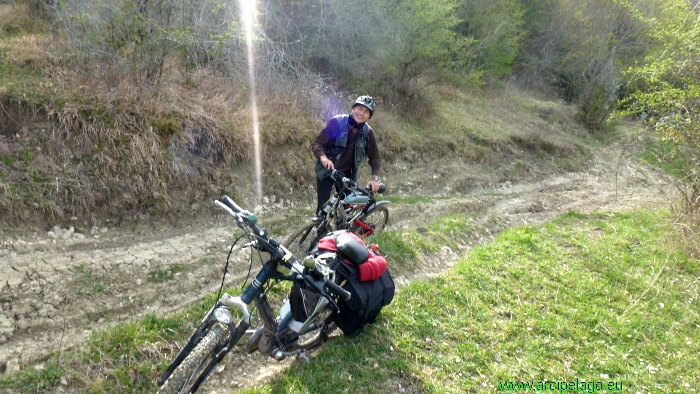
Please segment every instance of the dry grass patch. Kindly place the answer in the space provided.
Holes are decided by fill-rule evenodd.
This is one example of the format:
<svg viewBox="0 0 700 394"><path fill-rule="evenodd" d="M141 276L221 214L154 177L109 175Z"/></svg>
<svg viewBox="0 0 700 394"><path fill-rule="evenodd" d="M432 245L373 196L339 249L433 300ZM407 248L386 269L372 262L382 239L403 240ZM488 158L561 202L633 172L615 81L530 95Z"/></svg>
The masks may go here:
<svg viewBox="0 0 700 394"><path fill-rule="evenodd" d="M33 67L37 68L46 65L47 59L47 54L53 44L50 37L45 35L32 34L30 35L17 35L0 41L0 51L2 52L4 60L19 66L28 67Z"/></svg>

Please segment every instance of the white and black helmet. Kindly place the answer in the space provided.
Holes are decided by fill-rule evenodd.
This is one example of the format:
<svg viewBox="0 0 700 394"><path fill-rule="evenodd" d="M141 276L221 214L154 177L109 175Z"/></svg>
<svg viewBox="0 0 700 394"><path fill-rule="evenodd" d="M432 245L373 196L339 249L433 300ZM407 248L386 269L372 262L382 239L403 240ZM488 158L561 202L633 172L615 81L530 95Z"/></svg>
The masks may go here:
<svg viewBox="0 0 700 394"><path fill-rule="evenodd" d="M370 110L370 118L371 118L375 109L375 103L374 99L370 96L366 95L362 95L357 98L353 104L352 107L353 108L358 105L362 105L366 107Z"/></svg>

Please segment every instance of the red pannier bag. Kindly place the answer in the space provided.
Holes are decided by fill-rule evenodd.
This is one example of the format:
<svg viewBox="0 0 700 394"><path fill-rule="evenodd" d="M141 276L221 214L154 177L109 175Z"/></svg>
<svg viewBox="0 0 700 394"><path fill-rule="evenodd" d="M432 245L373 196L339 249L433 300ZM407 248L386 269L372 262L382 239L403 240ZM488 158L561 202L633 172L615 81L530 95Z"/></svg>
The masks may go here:
<svg viewBox="0 0 700 394"><path fill-rule="evenodd" d="M334 232L320 240L316 253L332 252L336 254L334 265L342 283L341 287L350 293L351 297L347 300L341 299L337 300L338 310L333 315L333 319L346 337L353 337L361 333L365 325L374 323L380 315L381 310L392 302L395 291L395 285L388 269L386 259L368 248L361 239L352 233L343 230Z"/></svg>
<svg viewBox="0 0 700 394"><path fill-rule="evenodd" d="M358 278L360 282L374 281L380 277L387 269L387 262L385 257L377 254L372 250L366 247L362 239L355 234L347 231L336 231L325 237L320 240L318 246L318 250L336 252L341 255L341 261L347 264L354 266L358 272Z"/></svg>

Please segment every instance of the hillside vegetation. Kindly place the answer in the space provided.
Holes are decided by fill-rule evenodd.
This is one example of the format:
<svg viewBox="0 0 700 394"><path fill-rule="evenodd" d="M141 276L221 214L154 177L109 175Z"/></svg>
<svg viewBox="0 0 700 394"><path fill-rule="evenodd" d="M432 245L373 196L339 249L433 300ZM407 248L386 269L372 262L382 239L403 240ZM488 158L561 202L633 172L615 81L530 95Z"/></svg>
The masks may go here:
<svg viewBox="0 0 700 394"><path fill-rule="evenodd" d="M157 84L132 74L126 68L133 54L127 45L114 53L122 57L110 60L84 53L85 45L99 45L88 40L90 31L80 46L70 34L75 26L62 18L70 8L52 10L40 2L0 3L0 38L2 86L0 90L2 129L0 144L0 211L8 223L65 224L76 218L95 224L102 219L130 220L139 217L189 214L194 202L225 194L250 197L254 190L252 108L245 84L207 64L190 69L184 81L177 55L166 56ZM425 74L417 75L403 87L431 84L402 96L389 88L360 90L377 95L378 110L371 122L378 133L387 175L421 161L457 160L480 164L502 174L503 179L534 175L538 168L553 160L575 166L573 158L586 151L579 142L591 133L576 123L576 109L521 95L519 84L512 80L479 89L442 82ZM339 90L322 81L297 85L276 84L274 90L263 80L257 104L263 153L263 197L291 200L308 198L313 158L308 147L328 117L346 111L358 90ZM479 186L475 176L454 187L456 192ZM564 133L549 126L564 124Z"/></svg>
<svg viewBox="0 0 700 394"><path fill-rule="evenodd" d="M518 108L517 90L522 88L571 105L569 117L592 133L601 133L613 114L640 116L653 132L649 138L671 141L648 157L669 167L679 176L678 188L685 194L679 210L694 223L700 200L698 174L697 69L698 49L697 4L684 0L609 1L409 0L390 6L372 1L240 2L214 0L145 2L132 0L83 2L77 1L25 0L0 3L0 210L5 221L28 223L62 222L78 216L96 222L96 213L120 219L149 215L182 215L194 201L227 192L239 196L254 190L255 198L293 198L308 185L312 160L307 147L326 119L347 110L353 97L362 93L376 96L379 107L372 123L379 132L388 174L402 160L413 162L422 155L431 160L458 159L491 165L511 156L507 161L528 167L543 158L569 158L578 148L563 136L553 137L540 124L524 122L517 129L499 129ZM551 123L565 119L545 106L530 106L526 112ZM264 184L251 186L251 174L262 162ZM474 117L462 104L493 107ZM258 124L261 153L254 152ZM510 97L504 102L480 100Z"/></svg>

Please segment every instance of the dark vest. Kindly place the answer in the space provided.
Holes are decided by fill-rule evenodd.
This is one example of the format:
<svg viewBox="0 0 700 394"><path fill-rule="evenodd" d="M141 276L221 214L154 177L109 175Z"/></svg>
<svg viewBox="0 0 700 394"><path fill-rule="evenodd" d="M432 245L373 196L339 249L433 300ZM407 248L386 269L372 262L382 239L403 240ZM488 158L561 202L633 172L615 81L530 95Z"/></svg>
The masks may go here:
<svg viewBox="0 0 700 394"><path fill-rule="evenodd" d="M330 148L326 150L325 154L336 166L339 162L345 152L350 135L349 120L349 115L339 115L332 118L338 122L338 127L332 141ZM359 165L367 156L367 151L369 147L369 126L365 123L356 138L352 174L353 181L356 181ZM328 171L323 167L319 160L315 168L319 181L328 176Z"/></svg>

